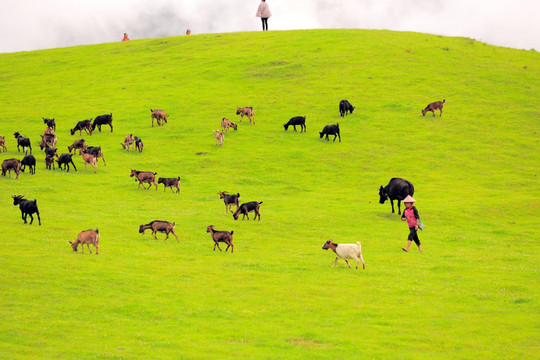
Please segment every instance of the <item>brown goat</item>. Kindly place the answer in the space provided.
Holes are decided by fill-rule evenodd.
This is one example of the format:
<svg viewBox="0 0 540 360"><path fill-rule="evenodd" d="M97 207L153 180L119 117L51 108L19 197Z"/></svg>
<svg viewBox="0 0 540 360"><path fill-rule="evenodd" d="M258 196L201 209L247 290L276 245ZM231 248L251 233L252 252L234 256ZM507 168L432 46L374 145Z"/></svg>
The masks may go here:
<svg viewBox="0 0 540 360"><path fill-rule="evenodd" d="M133 150L135 150L135 139L132 134L130 134L126 136L123 143L121 143L124 149L129 150L130 145L133 145Z"/></svg>
<svg viewBox="0 0 540 360"><path fill-rule="evenodd" d="M150 172L146 172L135 170L132 169L131 172L130 177L134 177L135 176L139 182L139 184L138 188L140 188L141 184L145 183L149 184L148 188L145 188L147 190L151 187L152 183L156 186L156 191L158 190L158 186L155 179L155 175L157 175L157 173ZM144 184L143 187L144 188Z"/></svg>
<svg viewBox="0 0 540 360"><path fill-rule="evenodd" d="M0 136L0 147L2 147L3 151L3 152L7 152L7 148L5 144L5 136Z"/></svg>
<svg viewBox="0 0 540 360"><path fill-rule="evenodd" d="M54 159L54 155L50 156L51 155L47 155L45 159L46 168L50 170L52 167L53 171L55 168L55 164L54 166L55 161Z"/></svg>
<svg viewBox="0 0 540 360"><path fill-rule="evenodd" d="M253 123L255 123L254 116L254 112L252 107L244 107L242 108L237 108L236 113L236 115L241 115L241 119L240 122L242 121L243 117L243 116L247 116L249 118L250 122L251 123L253 119Z"/></svg>
<svg viewBox="0 0 540 360"><path fill-rule="evenodd" d="M441 101L438 101L431 103L423 110L422 109L422 114L424 117L426 113L430 111L433 113L433 117L435 117L434 109L435 110L440 110L440 116L442 116L443 105L445 101L445 100Z"/></svg>
<svg viewBox="0 0 540 360"><path fill-rule="evenodd" d="M214 241L214 246L213 250L215 251L216 245L220 251L222 251L220 247L219 246L219 242L223 242L227 244L228 245L226 249L226 252L231 246L231 254L234 250L234 246L232 242L233 240L233 235L234 231L229 232L227 231L220 231L214 230L214 225L209 225L211 226L207 226L207 232L211 233L212 238Z"/></svg>
<svg viewBox="0 0 540 360"><path fill-rule="evenodd" d="M75 149L79 149L79 153L82 154L82 150L86 148L87 145L85 140L83 139L78 140L74 141L72 145L68 146L69 153L71 153L71 151Z"/></svg>
<svg viewBox="0 0 540 360"><path fill-rule="evenodd" d="M99 241L100 235L98 229L94 230L89 229L79 233L75 242L69 241L73 249L73 251L77 251L78 245L81 244L82 253L84 253L84 245L86 244L88 249L91 254L92 252L89 246L91 243L95 247L97 256L99 253Z"/></svg>
<svg viewBox="0 0 540 360"><path fill-rule="evenodd" d="M226 209L226 214L228 210L232 213L234 213L231 208L233 204L237 206L237 211L239 207L240 195L239 193L235 194L227 194L226 192L222 191L221 191L217 193L220 195L220 199L223 199Z"/></svg>
<svg viewBox="0 0 540 360"><path fill-rule="evenodd" d="M157 109L153 109L155 110L150 109L152 114L151 113L152 121L152 128L154 125L154 119L156 119L157 125L160 126L164 123L167 123L168 116L163 110Z"/></svg>
<svg viewBox="0 0 540 360"><path fill-rule="evenodd" d="M53 148L56 148L57 141L57 137L53 134L49 134L47 135L41 135L41 139L42 139L39 145L42 150L46 147L49 146Z"/></svg>
<svg viewBox="0 0 540 360"><path fill-rule="evenodd" d="M221 123L222 131L227 133L229 132L229 128L231 127L235 130L237 130L237 124L232 123L229 119L223 118Z"/></svg>
<svg viewBox="0 0 540 360"><path fill-rule="evenodd" d="M87 164L90 164L94 169L95 174L97 171L97 167L96 162L97 164L97 159L94 155L86 153L83 153L83 158L85 165L85 170L87 170Z"/></svg>
<svg viewBox="0 0 540 360"><path fill-rule="evenodd" d="M217 130L213 130L214 134L215 134L216 140L217 145L223 146L224 137L223 133L221 133Z"/></svg>
<svg viewBox="0 0 540 360"><path fill-rule="evenodd" d="M175 222L171 223L167 221L154 220L150 223L145 225L140 225L139 232L143 234L145 230L150 229L152 230L152 234L155 239L157 239L156 233L161 232L166 234L166 238L163 240L165 241L169 238L169 234L172 233L176 238L179 243L179 240L174 230Z"/></svg>
<svg viewBox="0 0 540 360"><path fill-rule="evenodd" d="M7 171L9 171L9 176L11 179L11 171L14 171L16 174L16 178L17 180L20 173L21 165L21 161L17 159L13 158L9 159L7 159L3 160L1 167L2 168L1 175L5 176Z"/></svg>
<svg viewBox="0 0 540 360"><path fill-rule="evenodd" d="M54 133L54 129L48 127L44 130L44 134L42 135L54 135L55 131Z"/></svg>

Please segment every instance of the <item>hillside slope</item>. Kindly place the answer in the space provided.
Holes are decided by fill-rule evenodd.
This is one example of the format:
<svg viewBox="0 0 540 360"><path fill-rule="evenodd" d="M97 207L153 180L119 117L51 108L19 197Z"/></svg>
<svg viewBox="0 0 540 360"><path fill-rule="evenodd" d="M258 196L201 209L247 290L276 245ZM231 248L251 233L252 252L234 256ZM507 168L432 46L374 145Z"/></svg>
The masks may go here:
<svg viewBox="0 0 540 360"><path fill-rule="evenodd" d="M185 36L0 55L0 136L5 136L8 149L0 158L22 158L12 134L17 131L30 138L38 162L36 175L22 173L18 180L0 177L1 226L5 233L0 260L0 356L18 358L259 358L322 359L335 358L422 359L535 358L539 339L538 209L539 203L540 57L537 52L494 47L469 39L400 32L351 30L314 30ZM42 117L56 118L59 154L81 135L69 135L77 121L112 112L114 132L107 127L84 139L103 148L107 166L99 160L96 175L76 156L77 171L46 170L37 142L44 129ZM408 230L388 204L379 204L378 188L394 177L406 178L415 185L416 205L427 228L420 236L425 253L402 253ZM320 248L329 237L339 244L361 241L367 270L348 269L341 260L333 267L334 255ZM242 202L261 201L261 221L233 220L216 193L223 190L241 194ZM158 177L181 177L181 193L137 189L130 169L158 172ZM240 121L234 110L242 105L255 108L255 125L245 119L226 137L223 147L216 146L213 131L224 117ZM10 197L17 193L38 201L43 226L24 225ZM98 228L101 234L100 256L72 252L70 244L81 230ZM138 226L156 219L174 221L180 242L138 234ZM234 232L235 253L214 251L207 225ZM141 153L123 151L120 142L129 133L142 137L146 149ZM318 137L323 125L340 123L342 142L326 142ZM307 133L285 131L282 125L296 115L306 115ZM150 109L164 109L171 117L164 127L151 127ZM429 102L446 99L442 117L420 114ZM338 102L347 98L356 108L353 114L339 118Z"/></svg>

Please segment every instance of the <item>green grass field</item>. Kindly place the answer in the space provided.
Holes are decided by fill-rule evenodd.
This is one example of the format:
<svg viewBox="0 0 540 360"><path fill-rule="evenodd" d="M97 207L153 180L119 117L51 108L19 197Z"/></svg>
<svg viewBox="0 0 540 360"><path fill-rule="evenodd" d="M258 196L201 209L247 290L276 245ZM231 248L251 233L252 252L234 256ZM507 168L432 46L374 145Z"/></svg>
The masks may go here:
<svg viewBox="0 0 540 360"><path fill-rule="evenodd" d="M38 162L36 174L22 173L18 180L0 177L2 248L0 255L0 358L9 359L536 359L540 357L539 261L540 55L536 52L490 46L470 39L401 32L350 30L312 30L196 35L0 55L0 136L5 136L8 150L0 159L24 157L16 150L15 130L30 138ZM74 159L78 171L46 170L37 142L45 127L41 117L56 118L59 154L81 135L68 132L79 121L112 112L114 129L83 136L90 145L101 145L108 165L99 160L97 174L85 168L79 155ZM379 204L378 188L394 177L406 178L415 185L416 205L427 228L420 235L425 252L402 252L409 228L391 210L389 203ZM349 269L341 259L334 268L334 254L320 248L329 237L339 244L361 241L367 270ZM217 194L220 189L241 194L242 202L261 201L261 221L235 221ZM129 169L153 171L164 177L181 177L181 193L138 189ZM238 122L235 111L238 106L254 106L256 124L244 120L218 147L213 134L223 116ZM73 252L68 242L89 227L101 232L100 255ZM37 199L43 225L24 225L18 208L11 205L14 193ZM174 221L180 242L138 234L138 226L156 219ZM213 224L219 230L234 230L235 253L214 251L206 226ZM141 153L123 151L120 142L129 133L142 137L146 149ZM323 126L340 123L342 143L318 139ZM296 115L306 115L307 133L284 131L283 124ZM150 109L163 108L171 117L164 127L151 127ZM446 99L442 117L420 113L429 102ZM340 119L337 104L347 98L356 108L353 114Z"/></svg>

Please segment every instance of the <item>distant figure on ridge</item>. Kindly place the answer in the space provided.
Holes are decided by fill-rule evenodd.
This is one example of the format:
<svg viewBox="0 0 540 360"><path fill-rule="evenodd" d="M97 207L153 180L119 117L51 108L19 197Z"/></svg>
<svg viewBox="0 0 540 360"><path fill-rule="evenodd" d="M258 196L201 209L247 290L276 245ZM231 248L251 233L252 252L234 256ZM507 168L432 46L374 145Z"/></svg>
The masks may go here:
<svg viewBox="0 0 540 360"><path fill-rule="evenodd" d="M191 30L189 29L187 29L186 34L186 35L190 35L191 34Z"/></svg>
<svg viewBox="0 0 540 360"><path fill-rule="evenodd" d="M268 18L272 16L268 5L265 0L261 0L261 2L258 8L256 15L256 17L260 17L262 21L262 25L263 31L268 31Z"/></svg>
<svg viewBox="0 0 540 360"><path fill-rule="evenodd" d="M122 41L129 41L130 40L127 33L124 33L124 37L123 37Z"/></svg>

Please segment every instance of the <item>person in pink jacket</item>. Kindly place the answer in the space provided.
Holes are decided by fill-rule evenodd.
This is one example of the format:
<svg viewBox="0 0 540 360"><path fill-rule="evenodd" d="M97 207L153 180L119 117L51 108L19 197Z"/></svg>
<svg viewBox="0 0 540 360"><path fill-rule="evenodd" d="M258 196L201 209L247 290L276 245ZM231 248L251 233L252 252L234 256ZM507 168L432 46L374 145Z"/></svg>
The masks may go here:
<svg viewBox="0 0 540 360"><path fill-rule="evenodd" d="M130 40L127 33L124 33L124 37L123 37L122 41L129 41Z"/></svg>
<svg viewBox="0 0 540 360"><path fill-rule="evenodd" d="M268 18L272 16L268 5L265 0L261 0L261 2L259 6L257 11L256 16L261 18L262 22L263 31L268 30Z"/></svg>
<svg viewBox="0 0 540 360"><path fill-rule="evenodd" d="M412 241L414 241L418 247L418 251L422 252L421 244L417 234L419 222L420 218L419 217L418 210L412 204L417 201L409 195L403 200L403 202L406 208L402 214L401 221L407 221L410 231L408 236L408 240L406 248L402 248L403 251L408 252Z"/></svg>

